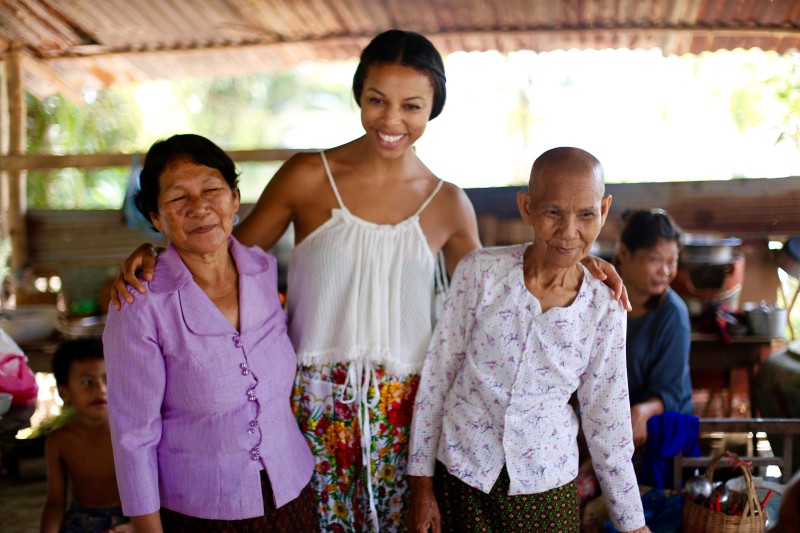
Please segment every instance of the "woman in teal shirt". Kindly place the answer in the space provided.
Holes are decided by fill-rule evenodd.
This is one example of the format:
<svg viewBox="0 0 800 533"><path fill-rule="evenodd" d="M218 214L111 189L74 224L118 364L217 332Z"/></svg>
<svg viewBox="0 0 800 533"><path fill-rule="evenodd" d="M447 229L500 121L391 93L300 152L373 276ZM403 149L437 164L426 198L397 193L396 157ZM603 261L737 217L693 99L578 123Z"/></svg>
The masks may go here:
<svg viewBox="0 0 800 533"><path fill-rule="evenodd" d="M662 209L633 211L625 216L615 263L627 289L633 310L628 314L627 329L627 368L634 441L637 446L647 441L647 422L649 418L667 411L693 415L692 392L689 370L690 326L688 310L684 302L670 287L677 271L681 232L670 216Z"/></svg>

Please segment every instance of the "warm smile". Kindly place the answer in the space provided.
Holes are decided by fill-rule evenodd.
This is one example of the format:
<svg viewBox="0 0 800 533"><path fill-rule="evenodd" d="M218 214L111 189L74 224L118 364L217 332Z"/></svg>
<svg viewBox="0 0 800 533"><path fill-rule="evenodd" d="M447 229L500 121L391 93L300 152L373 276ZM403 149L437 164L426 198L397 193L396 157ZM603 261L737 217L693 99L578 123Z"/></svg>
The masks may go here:
<svg viewBox="0 0 800 533"><path fill-rule="evenodd" d="M382 132L378 132L378 135L381 141L388 144L396 144L406 136L406 134L387 134Z"/></svg>
<svg viewBox="0 0 800 533"><path fill-rule="evenodd" d="M200 226L191 230L191 233L196 234L200 233L200 234L209 232L215 229L218 226L215 224L208 224L206 225Z"/></svg>
<svg viewBox="0 0 800 533"><path fill-rule="evenodd" d="M557 247L557 246L553 248L560 254L570 254L574 252L576 248L566 247Z"/></svg>

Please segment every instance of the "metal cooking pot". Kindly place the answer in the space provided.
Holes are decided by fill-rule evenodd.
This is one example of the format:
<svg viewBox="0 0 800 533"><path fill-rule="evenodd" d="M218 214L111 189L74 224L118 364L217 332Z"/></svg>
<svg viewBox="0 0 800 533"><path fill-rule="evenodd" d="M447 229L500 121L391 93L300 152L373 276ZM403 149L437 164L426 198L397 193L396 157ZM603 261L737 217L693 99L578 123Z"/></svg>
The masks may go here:
<svg viewBox="0 0 800 533"><path fill-rule="evenodd" d="M787 310L783 308L770 307L762 303L762 305L755 307L744 306L747 311L747 318L752 334L757 336L774 337L784 337L787 325Z"/></svg>
<svg viewBox="0 0 800 533"><path fill-rule="evenodd" d="M742 243L741 239L734 237L720 237L716 235L706 234L686 234L684 240L684 246L680 255L680 262L684 263L720 265L732 263L734 259L734 248Z"/></svg>

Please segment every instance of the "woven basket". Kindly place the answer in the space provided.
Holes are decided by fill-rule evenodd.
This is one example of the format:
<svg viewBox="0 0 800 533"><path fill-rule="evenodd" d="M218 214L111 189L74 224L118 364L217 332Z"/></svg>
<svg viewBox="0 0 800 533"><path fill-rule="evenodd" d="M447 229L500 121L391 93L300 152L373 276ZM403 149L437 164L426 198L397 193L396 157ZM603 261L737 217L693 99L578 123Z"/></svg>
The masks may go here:
<svg viewBox="0 0 800 533"><path fill-rule="evenodd" d="M682 523L682 533L761 533L765 532L766 513L761 509L751 474L747 466L739 462L738 467L743 473L746 484L746 502L741 516L732 516L722 512L715 511L700 505L684 497ZM718 454L710 462L705 474L706 478L713 482L713 475L718 462L726 454ZM731 458L738 459L735 455L729 454ZM757 509L759 514L754 514Z"/></svg>

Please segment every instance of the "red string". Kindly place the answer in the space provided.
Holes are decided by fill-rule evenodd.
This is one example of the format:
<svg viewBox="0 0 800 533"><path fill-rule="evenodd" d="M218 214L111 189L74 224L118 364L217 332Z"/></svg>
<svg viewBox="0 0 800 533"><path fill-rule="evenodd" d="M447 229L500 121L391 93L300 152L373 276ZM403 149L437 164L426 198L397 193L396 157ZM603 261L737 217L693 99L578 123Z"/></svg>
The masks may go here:
<svg viewBox="0 0 800 533"><path fill-rule="evenodd" d="M742 466L750 467L752 465L752 461L745 461L729 451L725 451L725 456L730 462L732 468L738 468Z"/></svg>

